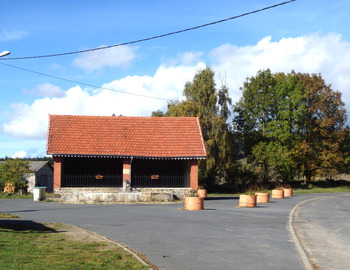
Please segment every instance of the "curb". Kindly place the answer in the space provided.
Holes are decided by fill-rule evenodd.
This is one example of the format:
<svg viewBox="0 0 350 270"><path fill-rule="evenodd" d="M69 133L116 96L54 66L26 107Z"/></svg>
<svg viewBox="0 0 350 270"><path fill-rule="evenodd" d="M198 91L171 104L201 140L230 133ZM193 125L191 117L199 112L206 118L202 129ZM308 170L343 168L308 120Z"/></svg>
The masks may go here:
<svg viewBox="0 0 350 270"><path fill-rule="evenodd" d="M313 264L312 263L306 251L298 237L295 231L294 226L294 222L293 218L295 214L296 210L302 206L302 204L306 203L310 201L332 197L336 197L338 196L336 195L329 195L322 197L318 197L306 200L299 203L291 210L289 217L288 227L292 238L296 246L298 252L300 256L305 269L308 270L314 270ZM347 196L342 194L343 195L337 195L340 196Z"/></svg>
<svg viewBox="0 0 350 270"><path fill-rule="evenodd" d="M305 269L308 270L312 270L314 269L310 260L298 237L297 236L293 225L294 223L293 219L296 209L300 207L304 203L315 199L314 197L313 199L309 199L305 201L303 201L296 205L291 211L289 217L288 227L292 238L294 242L301 259Z"/></svg>
<svg viewBox="0 0 350 270"><path fill-rule="evenodd" d="M73 225L65 223L60 223L63 224L74 227L94 235L95 236L96 236L103 239L104 240L112 243L116 245L124 250L133 256L143 265L150 268L149 269L149 270L153 270L153 268L146 262L133 251L127 247L112 240L104 236L91 231L89 231L80 227Z"/></svg>

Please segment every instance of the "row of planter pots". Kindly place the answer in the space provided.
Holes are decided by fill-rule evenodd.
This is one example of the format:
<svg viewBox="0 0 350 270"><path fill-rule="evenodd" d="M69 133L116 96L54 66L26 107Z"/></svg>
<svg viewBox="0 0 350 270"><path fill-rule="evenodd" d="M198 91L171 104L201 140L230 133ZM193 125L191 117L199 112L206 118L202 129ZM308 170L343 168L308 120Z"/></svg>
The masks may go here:
<svg viewBox="0 0 350 270"><path fill-rule="evenodd" d="M269 203L269 199L270 197L269 193L265 192L258 192L254 194L256 195L246 194L241 194L239 198L239 207L249 207L247 208L256 207L257 202L258 203ZM272 190L271 197L273 199L282 199L285 197L292 197L293 195L293 190L289 188L287 189L276 189Z"/></svg>
<svg viewBox="0 0 350 270"><path fill-rule="evenodd" d="M276 189L272 190L272 192L271 197L277 199L281 199L285 197L292 197L293 195L293 190L290 188L285 189L287 188L283 189Z"/></svg>
<svg viewBox="0 0 350 270"><path fill-rule="evenodd" d="M239 198L239 207L256 207L256 203L270 203L270 194L267 192L258 192L254 195L246 194L241 194ZM197 196L193 196L185 197L184 204L184 210L204 210L204 199L207 195L207 191L205 189L201 189L197 191ZM287 189L276 189L272 190L271 197L273 199L282 199L285 197L293 197L293 190L290 188Z"/></svg>

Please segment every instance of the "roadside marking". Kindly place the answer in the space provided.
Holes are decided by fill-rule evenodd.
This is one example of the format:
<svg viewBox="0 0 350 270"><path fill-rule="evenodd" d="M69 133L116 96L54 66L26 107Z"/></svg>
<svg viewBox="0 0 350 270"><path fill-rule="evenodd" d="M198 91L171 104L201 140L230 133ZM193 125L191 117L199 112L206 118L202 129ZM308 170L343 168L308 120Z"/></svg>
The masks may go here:
<svg viewBox="0 0 350 270"><path fill-rule="evenodd" d="M332 197L336 197L347 196L349 195L328 195L330 196L319 197L306 200L301 202L294 207L291 211L289 217L288 228L290 232L292 238L295 244L300 256L306 270L314 270L312 263L306 251L302 245L295 231L293 224L293 218L295 213L297 209L301 207L304 203L315 200L328 198Z"/></svg>

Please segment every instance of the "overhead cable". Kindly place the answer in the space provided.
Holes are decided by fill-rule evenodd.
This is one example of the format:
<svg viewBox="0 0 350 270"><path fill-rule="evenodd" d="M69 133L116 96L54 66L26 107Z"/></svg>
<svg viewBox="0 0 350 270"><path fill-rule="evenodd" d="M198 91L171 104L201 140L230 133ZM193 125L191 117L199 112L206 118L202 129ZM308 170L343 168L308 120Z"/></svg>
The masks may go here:
<svg viewBox="0 0 350 270"><path fill-rule="evenodd" d="M47 55L31 56L11 58L0 58L0 61L9 60L21 60L41 58L55 57L68 55L84 53L112 48L122 46L129 45L133 44L147 41L161 38L186 32L202 28L232 20L242 17L257 13L280 6L296 1L297 0L291 0L289 1L283 2L260 9L252 11L235 16L220 20L193 27L164 34L132 41L117 44L90 49L76 51L63 53L51 54Z"/></svg>
<svg viewBox="0 0 350 270"><path fill-rule="evenodd" d="M146 98L155 99L166 101L170 101L172 100L153 96L144 95L125 91L113 89L112 88L102 87L86 83L68 79L63 78L56 76L51 75L35 71L20 67L8 64L2 63L0 63L2 65L10 67L29 72L48 77L60 80L69 82L86 86L94 88L99 89L117 92L125 94L137 96Z"/></svg>

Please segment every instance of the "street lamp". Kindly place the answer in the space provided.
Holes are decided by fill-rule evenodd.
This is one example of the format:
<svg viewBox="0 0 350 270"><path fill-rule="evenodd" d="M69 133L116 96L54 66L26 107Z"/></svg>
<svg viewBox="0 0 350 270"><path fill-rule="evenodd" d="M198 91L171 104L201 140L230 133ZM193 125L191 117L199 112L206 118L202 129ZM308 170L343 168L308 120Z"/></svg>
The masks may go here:
<svg viewBox="0 0 350 270"><path fill-rule="evenodd" d="M10 54L10 52L8 51L4 51L0 53L0 57L6 56Z"/></svg>

